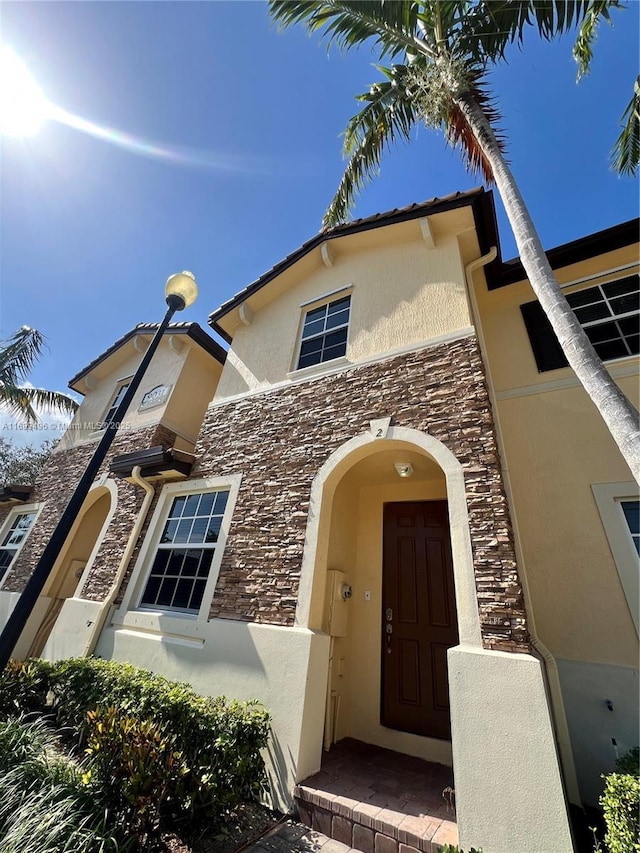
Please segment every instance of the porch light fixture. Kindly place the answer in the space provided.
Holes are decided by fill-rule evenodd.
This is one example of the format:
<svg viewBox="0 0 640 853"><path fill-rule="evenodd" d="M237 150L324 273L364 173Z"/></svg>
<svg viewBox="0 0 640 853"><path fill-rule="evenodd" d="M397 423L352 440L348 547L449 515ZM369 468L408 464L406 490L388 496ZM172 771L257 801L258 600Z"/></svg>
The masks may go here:
<svg viewBox="0 0 640 853"><path fill-rule="evenodd" d="M198 290L193 273L186 271L170 276L166 283L165 296L168 307L164 318L158 327L123 397L107 422L102 436L66 508L63 513L0 636L0 672L5 668L21 635L25 625L68 538L73 525L113 442L135 394L141 383L151 360L175 312L191 305L197 297Z"/></svg>
<svg viewBox="0 0 640 853"><path fill-rule="evenodd" d="M404 478L409 478L413 474L414 470L412 464L409 462L399 462L394 464L394 467L399 477Z"/></svg>

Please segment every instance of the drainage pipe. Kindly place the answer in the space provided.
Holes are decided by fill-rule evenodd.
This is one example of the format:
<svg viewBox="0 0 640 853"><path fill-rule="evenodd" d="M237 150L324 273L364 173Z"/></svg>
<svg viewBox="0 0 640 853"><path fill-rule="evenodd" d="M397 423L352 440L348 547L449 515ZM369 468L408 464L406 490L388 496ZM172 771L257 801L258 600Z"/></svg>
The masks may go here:
<svg viewBox="0 0 640 853"><path fill-rule="evenodd" d="M106 599L102 602L96 618L93 624L83 652L84 657L90 656L93 652L105 623L108 612L115 601L146 518L155 493L154 486L141 476L141 467L138 465L133 468L131 478L135 484L144 489L145 493L144 499L133 528L127 541L125 549Z"/></svg>
<svg viewBox="0 0 640 853"><path fill-rule="evenodd" d="M552 718L569 802L581 805L581 799L557 664L551 652L538 637L528 583L524 569L525 564L521 548L516 517L514 510L509 472L507 467L496 399L494 397L490 366L486 356L487 350L473 283L473 274L479 269L484 267L497 257L497 249L494 245L485 255L472 261L464 267L471 312L473 317L487 379L488 391L493 411L496 436L502 463L501 465L514 534L514 541L518 565L524 568L519 574L528 621L528 629L532 645L542 663L551 706Z"/></svg>

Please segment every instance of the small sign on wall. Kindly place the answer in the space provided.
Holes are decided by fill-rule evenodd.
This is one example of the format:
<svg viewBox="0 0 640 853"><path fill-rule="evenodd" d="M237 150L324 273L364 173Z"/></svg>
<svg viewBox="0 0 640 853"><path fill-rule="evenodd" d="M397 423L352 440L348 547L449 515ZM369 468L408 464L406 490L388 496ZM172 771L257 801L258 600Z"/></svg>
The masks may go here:
<svg viewBox="0 0 640 853"><path fill-rule="evenodd" d="M164 385L158 385L144 395L137 411L143 411L152 409L165 403L167 400L172 386Z"/></svg>

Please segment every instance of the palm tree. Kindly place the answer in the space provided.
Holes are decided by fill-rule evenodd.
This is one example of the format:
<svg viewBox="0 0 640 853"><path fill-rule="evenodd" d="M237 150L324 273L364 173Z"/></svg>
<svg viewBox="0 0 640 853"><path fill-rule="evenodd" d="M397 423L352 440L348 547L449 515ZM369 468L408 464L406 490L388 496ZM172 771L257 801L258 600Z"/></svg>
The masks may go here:
<svg viewBox="0 0 640 853"><path fill-rule="evenodd" d="M578 26L574 52L581 74L588 70L593 39L599 18L609 19L609 9L620 5L616 0L402 0L269 0L271 16L284 26L302 23L311 33L320 30L327 41L348 49L368 43L377 47L381 59L400 60L389 67L378 66L383 78L357 99L365 105L347 124L343 149L349 162L322 224L327 228L344 221L359 190L375 175L385 148L399 140L410 141L413 128L420 123L444 130L450 145L460 148L469 168L496 184L502 198L528 279L551 323L568 361L598 410L637 480L640 476L640 434L637 411L612 380L568 304L554 276L528 210L504 155L504 141L497 129L498 113L487 90L487 72L490 65L503 59L506 48L513 42L520 43L528 26L535 28L545 40ZM621 147L633 158L633 140L635 132L637 161L637 120L633 131L634 106L630 106L630 137Z"/></svg>
<svg viewBox="0 0 640 853"><path fill-rule="evenodd" d="M79 406L70 396L53 391L23 386L28 374L42 352L45 340L41 333L27 326L22 326L9 340L0 342L0 408L4 408L23 422L29 425L34 425L39 421L34 406L48 410L72 415Z"/></svg>

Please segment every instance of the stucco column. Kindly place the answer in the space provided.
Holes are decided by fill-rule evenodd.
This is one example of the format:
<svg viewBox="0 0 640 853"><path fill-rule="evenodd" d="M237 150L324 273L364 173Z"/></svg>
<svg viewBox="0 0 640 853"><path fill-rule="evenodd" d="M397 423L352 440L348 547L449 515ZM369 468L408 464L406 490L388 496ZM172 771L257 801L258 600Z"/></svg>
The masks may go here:
<svg viewBox="0 0 640 853"><path fill-rule="evenodd" d="M568 815L541 662L530 655L486 650L478 647L456 646L448 651L448 660L456 807L461 849L481 848L487 853L572 853L573 849Z"/></svg>

